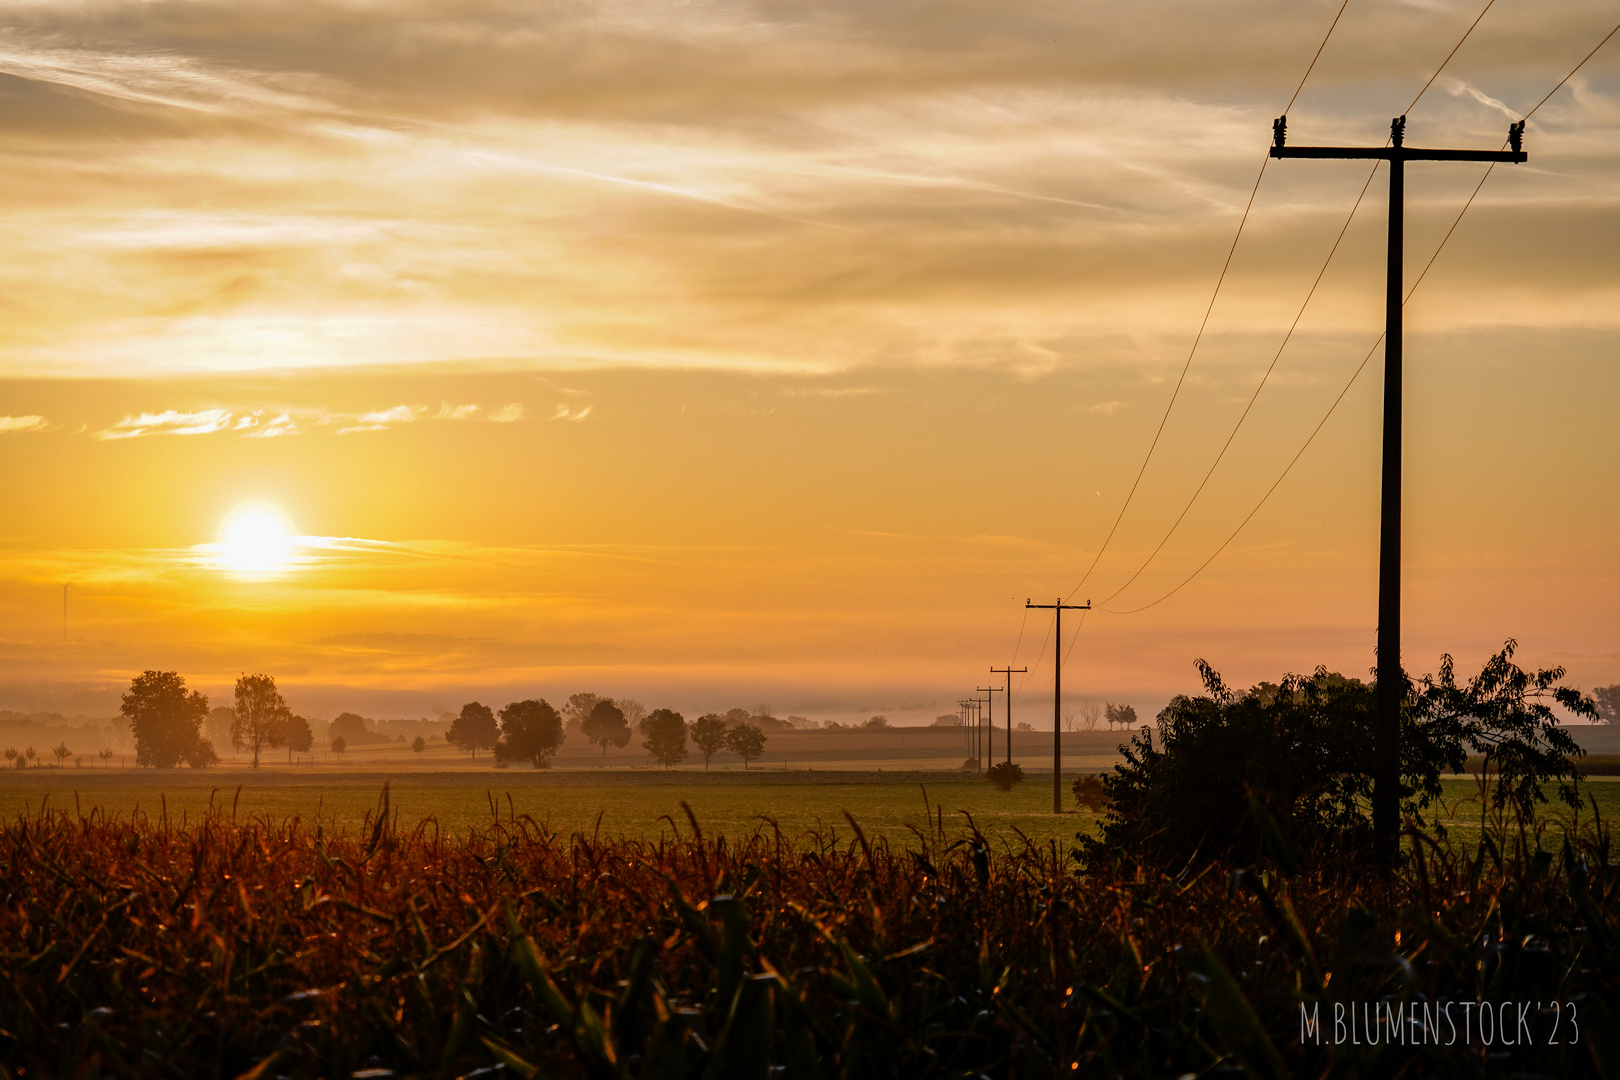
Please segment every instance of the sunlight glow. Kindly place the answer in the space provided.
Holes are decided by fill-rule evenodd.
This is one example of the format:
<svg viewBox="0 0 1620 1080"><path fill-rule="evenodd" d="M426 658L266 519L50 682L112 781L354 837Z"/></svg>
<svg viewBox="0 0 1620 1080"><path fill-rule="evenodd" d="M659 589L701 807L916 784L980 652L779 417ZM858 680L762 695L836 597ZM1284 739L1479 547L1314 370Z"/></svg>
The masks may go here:
<svg viewBox="0 0 1620 1080"><path fill-rule="evenodd" d="M269 503L255 502L236 507L226 518L220 527L218 543L215 547L216 565L240 577L251 578L275 575L290 569L294 561L295 539L290 521L278 508Z"/></svg>

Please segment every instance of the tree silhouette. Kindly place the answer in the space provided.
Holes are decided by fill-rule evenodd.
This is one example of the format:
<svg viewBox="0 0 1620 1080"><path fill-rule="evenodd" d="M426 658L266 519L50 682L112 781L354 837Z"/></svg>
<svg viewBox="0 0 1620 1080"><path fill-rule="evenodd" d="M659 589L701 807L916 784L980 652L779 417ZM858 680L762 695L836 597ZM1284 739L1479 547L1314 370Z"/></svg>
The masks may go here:
<svg viewBox="0 0 1620 1080"><path fill-rule="evenodd" d="M267 748L276 748L285 745L287 720L291 714L271 675L256 674L240 676L235 685L234 718L231 729L231 744L237 749L252 752L252 767L258 768L261 751Z"/></svg>
<svg viewBox="0 0 1620 1080"><path fill-rule="evenodd" d="M704 758L706 770L713 756L726 746L727 729L724 719L717 714L710 713L702 716L691 725L691 738Z"/></svg>
<svg viewBox="0 0 1620 1080"><path fill-rule="evenodd" d="M729 732L726 738L726 747L743 758L746 770L750 761L761 756L768 738L761 728L751 723L740 723Z"/></svg>
<svg viewBox="0 0 1620 1080"><path fill-rule="evenodd" d="M66 758L71 755L71 751L66 745L64 741L51 751L57 757L57 767L62 768Z"/></svg>
<svg viewBox="0 0 1620 1080"><path fill-rule="evenodd" d="M1620 684L1602 687L1596 687L1593 691L1593 697L1599 716L1604 723L1611 724L1620 724Z"/></svg>
<svg viewBox="0 0 1620 1080"><path fill-rule="evenodd" d="M425 738L418 736L413 740L412 747L413 752L417 754L419 758L425 752L427 744Z"/></svg>
<svg viewBox="0 0 1620 1080"><path fill-rule="evenodd" d="M347 741L341 736L332 739L330 745L331 750L341 755L347 749Z"/></svg>
<svg viewBox="0 0 1620 1080"><path fill-rule="evenodd" d="M184 678L177 673L148 670L132 680L130 689L123 695L120 712L129 721L135 743L137 764L167 768L173 767L183 760L191 760L200 750L200 728L208 710L208 699L197 691L187 692Z"/></svg>
<svg viewBox="0 0 1620 1080"><path fill-rule="evenodd" d="M489 707L475 701L465 704L446 735L446 740L452 745L471 753L475 761L478 749L493 749L498 741L499 733L494 713Z"/></svg>
<svg viewBox="0 0 1620 1080"><path fill-rule="evenodd" d="M657 709L647 715L639 724L639 730L645 737L642 745L666 769L684 760L688 753L686 742L686 725L682 714L668 709Z"/></svg>
<svg viewBox="0 0 1620 1080"><path fill-rule="evenodd" d="M1136 711L1132 705L1107 703L1105 707L1105 715L1111 729L1116 723L1127 730L1135 726L1137 719Z"/></svg>
<svg viewBox="0 0 1620 1080"><path fill-rule="evenodd" d="M294 753L302 754L307 753L312 749L314 740L310 722L300 715L288 715L284 725L284 743L289 750L289 763Z"/></svg>
<svg viewBox="0 0 1620 1080"><path fill-rule="evenodd" d="M510 703L499 712L501 738L494 749L498 760L527 760L536 768L545 767L564 739L563 721L560 713L546 701L531 699Z"/></svg>
<svg viewBox="0 0 1620 1080"><path fill-rule="evenodd" d="M622 712L610 699L599 699L581 725L582 732L591 743L602 747L604 759L608 745L622 747L628 744L631 737L631 730L625 720Z"/></svg>
<svg viewBox="0 0 1620 1080"><path fill-rule="evenodd" d="M110 758L113 754L111 750L107 748L103 748L97 755L102 759L105 767Z"/></svg>
<svg viewBox="0 0 1620 1080"><path fill-rule="evenodd" d="M579 692L571 695L561 711L567 723L582 731L584 722L588 719L596 705L604 699L594 692Z"/></svg>

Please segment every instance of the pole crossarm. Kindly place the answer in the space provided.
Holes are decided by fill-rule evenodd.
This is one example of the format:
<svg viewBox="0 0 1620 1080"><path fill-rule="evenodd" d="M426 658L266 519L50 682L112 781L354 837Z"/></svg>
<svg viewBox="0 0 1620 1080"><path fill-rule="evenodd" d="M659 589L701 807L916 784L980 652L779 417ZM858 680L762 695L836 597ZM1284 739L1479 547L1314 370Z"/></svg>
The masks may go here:
<svg viewBox="0 0 1620 1080"><path fill-rule="evenodd" d="M1522 151L1483 151L1452 149L1433 149L1404 147L1360 148L1353 147L1273 146L1269 149L1271 158L1354 159L1393 160L1397 158L1407 161L1460 161L1514 163L1528 162L1527 152Z"/></svg>
<svg viewBox="0 0 1620 1080"><path fill-rule="evenodd" d="M1055 617L1054 650L1054 763L1053 786L1053 814L1062 814L1061 719L1061 693L1062 639L1061 618L1063 610L1090 610L1091 606L1089 599L1083 604L1066 604L1059 598L1053 605L1033 604L1032 600L1026 598L1026 609L1045 609L1054 610Z"/></svg>

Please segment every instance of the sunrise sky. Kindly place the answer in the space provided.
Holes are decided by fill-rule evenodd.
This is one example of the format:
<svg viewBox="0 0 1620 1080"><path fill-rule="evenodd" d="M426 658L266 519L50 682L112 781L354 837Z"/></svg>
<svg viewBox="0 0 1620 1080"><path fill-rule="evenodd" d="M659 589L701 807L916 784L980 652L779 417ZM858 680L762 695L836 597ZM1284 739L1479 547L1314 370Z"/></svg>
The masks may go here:
<svg viewBox="0 0 1620 1080"><path fill-rule="evenodd" d="M142 668L176 668L207 691L262 670L306 711L414 715L468 699L592 690L694 709L760 701L807 714L951 703L1004 663L1033 668L1016 699L1032 721L1050 716L1050 617L1022 604L1074 591L1119 512L1189 352L1272 132L1340 2L540 3L226 2L0 3L0 708L116 689ZM1407 309L1407 665L1421 673L1449 650L1465 669L1510 636L1529 662L1567 664L1579 686L1620 682L1620 48L1617 36L1529 121L1527 165L1497 167ZM1202 575L1148 611L1086 617L1063 678L1076 697L1129 701L1148 713L1195 684L1194 656L1242 683L1320 664L1363 675L1373 662L1380 352L1274 495ZM1282 161L1268 167L1220 299L1134 503L1077 599L1111 597L1161 540L1256 389L1368 175L1367 163ZM1368 354L1382 327L1385 189L1380 173L1248 420L1202 496L1149 568L1105 606L1121 612L1159 599L1208 558L1253 508ZM1613 28L1613 3L1499 0L1409 115L1410 144L1490 148ZM1351 0L1289 116L1291 142L1377 144L1479 13L1484 2ZM1423 164L1408 168L1408 282L1421 270L1483 174L1483 165Z"/></svg>

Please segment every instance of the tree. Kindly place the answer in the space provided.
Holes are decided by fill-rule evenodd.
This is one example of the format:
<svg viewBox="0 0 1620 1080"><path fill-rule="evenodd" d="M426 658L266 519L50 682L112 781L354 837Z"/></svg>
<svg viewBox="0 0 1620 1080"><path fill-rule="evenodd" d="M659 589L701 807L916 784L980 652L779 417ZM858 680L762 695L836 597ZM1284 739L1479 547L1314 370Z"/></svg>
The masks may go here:
<svg viewBox="0 0 1620 1080"><path fill-rule="evenodd" d="M761 728L751 723L740 723L729 731L726 740L726 747L743 758L746 769L750 761L762 756L767 737Z"/></svg>
<svg viewBox="0 0 1620 1080"><path fill-rule="evenodd" d="M137 764L169 768L198 754L201 724L208 711L208 699L197 691L186 692L184 678L177 672L146 671L132 680L130 689L123 695L120 711L130 724L135 743Z"/></svg>
<svg viewBox="0 0 1620 1080"><path fill-rule="evenodd" d="M1369 845L1372 831L1367 813L1373 782L1374 686L1324 670L1235 693L1204 661L1197 662L1207 691L1200 697L1177 696L1158 716L1155 731L1141 730L1122 749L1125 761L1101 781L1109 804L1101 836L1081 838L1087 861L1108 862L1122 852L1140 860L1184 863L1194 857L1214 858L1233 851L1248 859L1264 851L1263 818L1254 812L1255 800L1286 837L1303 844ZM1576 691L1562 686L1563 668L1526 672L1511 662L1516 643L1509 641L1472 680L1459 686L1451 657L1443 656L1439 674L1408 684L1402 711L1401 799L1403 816L1418 819L1442 795L1441 774L1462 771L1469 754L1485 754L1499 771L1489 796L1496 807L1527 815L1546 798L1541 784L1557 780L1559 798L1571 807L1578 803L1573 782L1580 777L1571 759L1582 752L1551 709L1554 704L1582 716L1596 715L1595 705Z"/></svg>
<svg viewBox="0 0 1620 1080"><path fill-rule="evenodd" d="M111 756L113 756L112 751L108 748L103 748L97 755L102 759L105 767Z"/></svg>
<svg viewBox="0 0 1620 1080"><path fill-rule="evenodd" d="M1593 696L1598 714L1602 722L1609 724L1620 724L1620 684L1594 688Z"/></svg>
<svg viewBox="0 0 1620 1080"><path fill-rule="evenodd" d="M347 748L347 743L344 737L339 736L332 739L330 743L330 749L335 752L341 755Z"/></svg>
<svg viewBox="0 0 1620 1080"><path fill-rule="evenodd" d="M498 741L499 733L494 712L488 707L475 701L464 705L446 735L446 740L452 745L471 753L475 761L478 749L493 749Z"/></svg>
<svg viewBox="0 0 1620 1080"><path fill-rule="evenodd" d="M1104 715L1104 708L1102 704L1092 701L1081 703L1078 710L1081 721L1084 725L1086 731L1093 731Z"/></svg>
<svg viewBox="0 0 1620 1080"><path fill-rule="evenodd" d="M729 726L750 720L754 714L746 709L738 707L730 709L723 715L723 718Z"/></svg>
<svg viewBox="0 0 1620 1080"><path fill-rule="evenodd" d="M879 715L871 717L860 726L868 730L881 730L888 729L890 725L885 716Z"/></svg>
<svg viewBox="0 0 1620 1080"><path fill-rule="evenodd" d="M501 760L527 760L536 768L544 768L564 740L564 726L561 714L546 701L529 699L509 704L499 712L501 737L495 748L496 757Z"/></svg>
<svg viewBox="0 0 1620 1080"><path fill-rule="evenodd" d="M195 751L188 759L188 764L194 768L199 768L218 764L219 758L210 740L200 737Z"/></svg>
<svg viewBox="0 0 1620 1080"><path fill-rule="evenodd" d="M706 770L713 756L726 746L727 729L724 719L716 713L707 713L691 724L691 738L704 758Z"/></svg>
<svg viewBox="0 0 1620 1080"><path fill-rule="evenodd" d="M684 760L688 756L686 722L681 714L669 709L661 708L651 712L637 725L644 738L642 745L666 769Z"/></svg>
<svg viewBox="0 0 1620 1080"><path fill-rule="evenodd" d="M36 758L37 754L35 748L29 746L24 749L23 754L27 762L31 764Z"/></svg>
<svg viewBox="0 0 1620 1080"><path fill-rule="evenodd" d="M361 715L346 711L338 715L328 726L328 737L333 738L341 736L349 743L360 744L373 740L369 721Z"/></svg>
<svg viewBox="0 0 1620 1080"><path fill-rule="evenodd" d="M301 754L307 753L313 748L314 738L312 728L307 718L297 715L289 715L284 722L284 744L288 749L290 762L294 753Z"/></svg>
<svg viewBox="0 0 1620 1080"><path fill-rule="evenodd" d="M561 711L565 719L565 728L583 731L583 724L588 719L596 705L603 700L598 694L590 692L580 692L571 695Z"/></svg>
<svg viewBox="0 0 1620 1080"><path fill-rule="evenodd" d="M617 698L613 701L623 714L627 724L636 727L648 715L648 711L642 703L634 699L626 698Z"/></svg>
<svg viewBox="0 0 1620 1080"><path fill-rule="evenodd" d="M4 755L8 763L8 767L14 767L19 758L19 752L14 748L8 748L4 751Z"/></svg>
<svg viewBox="0 0 1620 1080"><path fill-rule="evenodd" d="M1110 702L1105 705L1105 715L1110 728L1117 724L1124 729L1129 730L1135 726L1137 721L1137 715L1133 705L1116 705Z"/></svg>
<svg viewBox="0 0 1620 1080"><path fill-rule="evenodd" d="M234 720L231 730L232 745L237 749L251 751L253 768L258 768L261 751L267 748L278 748L285 744L287 719L291 714L272 676L257 674L240 676L235 685Z"/></svg>
<svg viewBox="0 0 1620 1080"><path fill-rule="evenodd" d="M417 754L419 759L426 749L426 741L422 736L418 736L413 740L412 747L413 752Z"/></svg>
<svg viewBox="0 0 1620 1080"><path fill-rule="evenodd" d="M599 699L581 724L581 731L591 743L602 747L604 759L608 745L622 747L628 744L631 736L631 730L625 720L622 711L609 699Z"/></svg>
<svg viewBox="0 0 1620 1080"><path fill-rule="evenodd" d="M55 748L51 751L57 759L57 767L62 768L66 758L71 755L71 751L63 741Z"/></svg>
<svg viewBox="0 0 1620 1080"><path fill-rule="evenodd" d="M930 726L935 727L959 727L963 725L963 721L961 716L957 714L943 714L936 717Z"/></svg>

